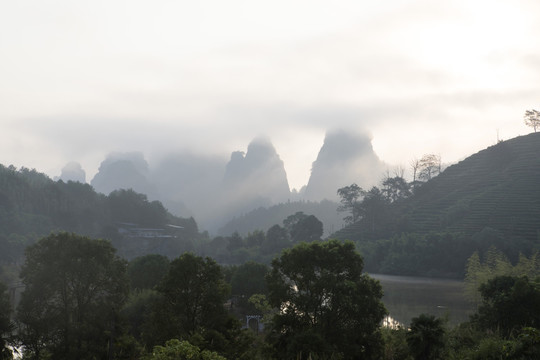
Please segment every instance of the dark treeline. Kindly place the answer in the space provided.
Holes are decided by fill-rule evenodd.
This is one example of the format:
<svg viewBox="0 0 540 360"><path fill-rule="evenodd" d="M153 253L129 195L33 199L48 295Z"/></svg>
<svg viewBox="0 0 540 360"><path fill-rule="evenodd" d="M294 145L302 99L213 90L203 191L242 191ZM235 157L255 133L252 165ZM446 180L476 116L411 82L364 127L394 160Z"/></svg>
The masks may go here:
<svg viewBox="0 0 540 360"><path fill-rule="evenodd" d="M237 266L221 266L212 258L185 253L172 260L162 255L152 254L126 261L119 257L110 242L67 233L56 233L43 238L26 249L26 259L20 274L25 287L14 320L10 321L10 308L5 285L0 285L0 349L3 360L13 357L10 345L22 347L24 359L289 359L532 359L540 350L540 279L517 274L493 276L479 285L480 300L478 311L465 323L451 329L444 319L420 313L410 324L385 327L383 319L387 313L382 301L381 285L363 272L363 260L353 243L334 240L303 242L283 251L272 260L271 266L250 262ZM245 315L259 315L264 328L254 321L245 329Z"/></svg>

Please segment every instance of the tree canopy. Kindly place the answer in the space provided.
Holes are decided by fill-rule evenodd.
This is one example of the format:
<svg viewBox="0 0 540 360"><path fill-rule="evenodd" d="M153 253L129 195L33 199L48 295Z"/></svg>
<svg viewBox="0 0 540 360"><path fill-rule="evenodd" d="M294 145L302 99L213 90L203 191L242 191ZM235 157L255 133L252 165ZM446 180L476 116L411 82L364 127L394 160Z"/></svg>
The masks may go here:
<svg viewBox="0 0 540 360"><path fill-rule="evenodd" d="M283 252L281 256L272 262L272 269L267 278L270 304L281 311L274 315L269 338L276 352L276 357L283 359L307 359L309 355L328 356L343 356L347 358L378 358L381 342L379 324L386 312L381 300L382 291L379 283L362 273L363 263L361 256L354 250L354 243L332 240L324 242L302 243Z"/></svg>
<svg viewBox="0 0 540 360"><path fill-rule="evenodd" d="M126 263L115 255L115 250L108 241L92 239L70 233L57 233L44 238L26 249L26 260L20 274L23 282L26 286L18 308L19 334L26 351L38 359L45 353L56 359L86 359L103 358L110 350L108 346L113 340L110 334L114 333L116 316L128 294L128 282L126 276Z"/></svg>

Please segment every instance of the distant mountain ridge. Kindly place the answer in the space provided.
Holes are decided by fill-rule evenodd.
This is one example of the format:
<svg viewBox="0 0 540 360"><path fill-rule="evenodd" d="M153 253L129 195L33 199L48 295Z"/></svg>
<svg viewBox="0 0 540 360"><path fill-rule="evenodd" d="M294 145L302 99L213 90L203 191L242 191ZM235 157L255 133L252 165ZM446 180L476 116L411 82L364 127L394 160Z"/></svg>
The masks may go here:
<svg viewBox="0 0 540 360"><path fill-rule="evenodd" d="M523 240L527 242L540 242L540 133L534 133L498 143L470 156L456 164L448 167L441 174L419 187L413 196L399 204L395 210L393 234L406 233L452 232L471 236L487 228L493 229L510 238ZM357 241L381 237L380 233L368 235L365 225L360 222L349 226L335 233L332 237Z"/></svg>
<svg viewBox="0 0 540 360"><path fill-rule="evenodd" d="M248 144L247 152L233 151L228 160L216 157L211 158L188 153L172 154L162 160L154 166L148 164L142 153L112 153L102 162L98 172L91 181L91 185L99 192L107 194L116 189L131 189L147 195L149 199L161 201L173 214L184 217L194 216L204 229L214 233L234 219L261 207L269 207L285 203L305 200L316 202L326 200L337 201L337 189L356 179L364 186L372 185L379 181L385 166L375 153L368 135L342 131L334 131L327 134L318 156L314 163L308 184L299 192L290 190L284 164L270 140L264 137L256 138ZM330 231L336 223L333 219L327 227Z"/></svg>

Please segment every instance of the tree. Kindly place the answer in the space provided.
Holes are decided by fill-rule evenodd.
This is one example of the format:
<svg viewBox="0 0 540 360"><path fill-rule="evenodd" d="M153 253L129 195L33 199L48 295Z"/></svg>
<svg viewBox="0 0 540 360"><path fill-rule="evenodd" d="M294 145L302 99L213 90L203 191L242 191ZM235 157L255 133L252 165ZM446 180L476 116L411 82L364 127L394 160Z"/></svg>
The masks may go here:
<svg viewBox="0 0 540 360"><path fill-rule="evenodd" d="M424 180L422 181L427 181L440 174L441 170L441 159L439 155L431 154L426 154L420 159L418 164L419 168L418 178Z"/></svg>
<svg viewBox="0 0 540 360"><path fill-rule="evenodd" d="M232 294L243 296L246 300L252 295L257 293L260 294L266 294L267 290L265 279L265 277L269 270L268 266L251 261L250 261L238 267L232 276L231 282Z"/></svg>
<svg viewBox="0 0 540 360"><path fill-rule="evenodd" d="M198 347L193 345L186 341L181 341L177 339L171 339L166 342L164 346L155 346L151 354L143 357L143 360L227 360L217 353L206 350L201 351Z"/></svg>
<svg viewBox="0 0 540 360"><path fill-rule="evenodd" d="M157 254L151 254L139 257L138 257L129 262L127 269L127 273L130 281L131 290L136 290L151 289L158 285L168 271L170 262L167 257Z"/></svg>
<svg viewBox="0 0 540 360"><path fill-rule="evenodd" d="M478 252L473 253L467 262L465 281L465 295L472 301L477 304L480 298L480 285L487 283L489 280L499 276L513 276L517 277L526 276L530 278L535 278L540 276L540 256L538 252L533 253L529 258L520 253L518 262L514 267L510 262L503 252L492 246L488 250L484 255L485 261L481 262Z"/></svg>
<svg viewBox="0 0 540 360"><path fill-rule="evenodd" d="M115 255L115 250L107 240L95 240L69 233L57 233L44 238L26 249L26 260L21 271L21 279L26 286L18 308L19 334L26 354L39 359L44 351L54 359L85 359L104 358L111 349L107 344L112 344L117 314L126 299L128 291L128 281L126 277L126 263Z"/></svg>
<svg viewBox="0 0 540 360"><path fill-rule="evenodd" d="M383 187L382 191L385 196L389 202L395 202L401 200L410 196L411 195L410 186L403 177L396 176L394 177L388 177L382 182Z"/></svg>
<svg viewBox="0 0 540 360"><path fill-rule="evenodd" d="M320 240L323 234L323 226L322 222L313 215L308 215L296 224L291 231L291 237L292 241L296 243L301 242L310 242Z"/></svg>
<svg viewBox="0 0 540 360"><path fill-rule="evenodd" d="M340 200L341 205L336 209L341 212L347 212L351 213L343 219L348 224L352 224L358 221L360 217L360 214L358 206L359 202L359 198L365 194L365 191L360 187L354 183L349 186L344 187L337 190L337 193L341 199Z"/></svg>
<svg viewBox="0 0 540 360"><path fill-rule="evenodd" d="M373 233L384 227L389 228L390 222L387 215L389 208L389 203L378 187L374 187L367 192L366 192L363 199L358 206L358 211L361 216L361 221L366 224L366 228Z"/></svg>
<svg viewBox="0 0 540 360"><path fill-rule="evenodd" d="M417 180L418 180L417 175L420 168L420 160L416 159L418 158L413 158L410 162L410 166L413 173L413 179L412 183L413 187L416 186Z"/></svg>
<svg viewBox="0 0 540 360"><path fill-rule="evenodd" d="M280 311L274 315L268 339L279 359L306 359L310 356L331 357L374 359L379 357L382 343L379 325L387 311L381 302L382 292L379 282L362 273L363 263L361 256L355 251L353 242L340 243L337 239L324 242L302 243L290 249L285 250L280 257L273 260L272 269L267 278L269 293L269 303Z"/></svg>
<svg viewBox="0 0 540 360"><path fill-rule="evenodd" d="M490 330L499 330L503 335L508 336L515 330L519 330L523 327L529 327L540 328L540 288L537 283L530 282L527 276L519 277L503 276L499 276L490 280L486 283L480 286L480 290L482 298L482 302L475 320L483 329Z"/></svg>
<svg viewBox="0 0 540 360"><path fill-rule="evenodd" d="M225 281L220 266L211 258L203 258L190 253L186 253L171 262L169 272L156 289L162 298L156 302L152 313L147 324L146 341L147 347L165 343L168 339L184 339L201 348L214 351L237 358L240 353L246 350L248 340L241 331L239 321L228 315L223 305L230 290L228 285Z"/></svg>
<svg viewBox="0 0 540 360"><path fill-rule="evenodd" d="M10 319L11 311L11 306L8 295L7 291L7 287L2 283L0 283L0 359L3 360L13 359L13 352L10 346L12 343L12 333L14 329L14 325Z"/></svg>
<svg viewBox="0 0 540 360"><path fill-rule="evenodd" d="M265 241L261 244L261 252L266 253L274 254L291 245L291 243L286 229L276 224L271 227L267 230Z"/></svg>
<svg viewBox="0 0 540 360"><path fill-rule="evenodd" d="M409 331L406 336L407 341L411 353L416 360L424 360L439 359L443 348L444 348L444 330L442 318L437 318L432 315L421 314L421 315L412 319Z"/></svg>
<svg viewBox="0 0 540 360"><path fill-rule="evenodd" d="M247 234L245 241L246 245L250 248L260 246L264 243L265 239L265 233L260 230L256 230Z"/></svg>
<svg viewBox="0 0 540 360"><path fill-rule="evenodd" d="M229 288L223 278L220 266L211 258L203 258L187 252L171 262L169 271L157 288L158 292L163 296L163 301L155 310L166 316L162 319L165 323L157 325L163 328L164 333L159 342L163 342L169 339L184 337L203 328L212 328L215 323L223 319L225 312L223 305L226 296L229 292Z"/></svg>
<svg viewBox="0 0 540 360"><path fill-rule="evenodd" d="M526 125L533 128L536 133L537 127L540 127L540 111L536 110L532 109L534 110L526 110L524 116L524 121Z"/></svg>
<svg viewBox="0 0 540 360"><path fill-rule="evenodd" d="M479 255L476 250L467 261L466 273L465 280L465 296L472 302L477 305L479 300L479 288L482 283L487 279L487 274L484 273L482 264L481 264Z"/></svg>

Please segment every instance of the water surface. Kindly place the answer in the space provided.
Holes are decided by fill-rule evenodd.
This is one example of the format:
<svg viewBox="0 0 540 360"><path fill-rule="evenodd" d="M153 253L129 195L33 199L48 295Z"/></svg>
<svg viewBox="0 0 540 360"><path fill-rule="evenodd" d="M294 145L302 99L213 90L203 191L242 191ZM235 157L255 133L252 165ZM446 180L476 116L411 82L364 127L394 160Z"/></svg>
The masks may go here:
<svg viewBox="0 0 540 360"><path fill-rule="evenodd" d="M438 317L447 317L450 326L454 326L469 319L469 315L473 314L475 310L475 306L465 299L463 291L464 281L433 278L412 277L376 274L370 274L370 276L380 281L384 292L383 301L392 318L407 326L410 324L412 318L424 313L434 315Z"/></svg>

